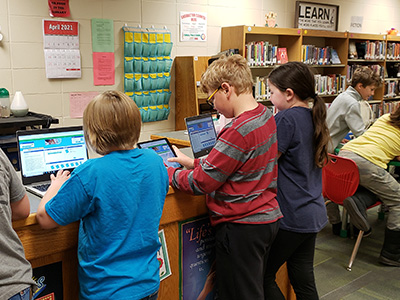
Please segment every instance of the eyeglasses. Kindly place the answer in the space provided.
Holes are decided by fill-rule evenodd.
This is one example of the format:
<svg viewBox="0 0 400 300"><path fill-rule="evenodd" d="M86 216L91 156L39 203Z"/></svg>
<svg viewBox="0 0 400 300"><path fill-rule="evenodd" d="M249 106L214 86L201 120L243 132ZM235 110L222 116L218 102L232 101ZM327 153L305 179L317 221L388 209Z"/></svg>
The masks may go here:
<svg viewBox="0 0 400 300"><path fill-rule="evenodd" d="M206 99L206 103L212 107L214 106L214 99L213 99L215 95L221 88L221 86L219 87Z"/></svg>

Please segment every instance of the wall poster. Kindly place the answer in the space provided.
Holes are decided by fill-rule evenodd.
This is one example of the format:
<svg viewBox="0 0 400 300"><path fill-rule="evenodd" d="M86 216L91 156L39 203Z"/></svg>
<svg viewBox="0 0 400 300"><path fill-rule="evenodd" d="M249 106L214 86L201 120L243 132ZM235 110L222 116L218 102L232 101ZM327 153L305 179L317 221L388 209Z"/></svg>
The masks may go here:
<svg viewBox="0 0 400 300"><path fill-rule="evenodd" d="M325 30L330 31L337 31L338 27L339 6L337 5L323 4L307 2L300 1L296 1L295 27L305 29Z"/></svg>
<svg viewBox="0 0 400 300"><path fill-rule="evenodd" d="M212 227L208 216L192 219L180 222L179 230L180 242L180 300L210 300L217 299L214 290L215 266L215 237L214 228Z"/></svg>
<svg viewBox="0 0 400 300"><path fill-rule="evenodd" d="M62 262L57 262L55 263L39 267L33 269L33 278L37 285L37 289L32 296L32 299L39 300L63 300L63 291L62 268Z"/></svg>

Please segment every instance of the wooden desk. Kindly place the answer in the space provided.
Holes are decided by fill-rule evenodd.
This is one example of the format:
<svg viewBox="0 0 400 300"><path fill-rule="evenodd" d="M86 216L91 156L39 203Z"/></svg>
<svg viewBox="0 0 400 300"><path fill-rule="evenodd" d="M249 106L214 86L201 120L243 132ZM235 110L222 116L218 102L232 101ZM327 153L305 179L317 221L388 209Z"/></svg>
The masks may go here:
<svg viewBox="0 0 400 300"><path fill-rule="evenodd" d="M181 131L176 131L166 132L153 134L149 137L152 139L167 138L172 145L176 145L178 148L185 147L189 147L191 146L188 134L186 133L185 135L186 130L179 130Z"/></svg>
<svg viewBox="0 0 400 300"><path fill-rule="evenodd" d="M66 226L62 226L51 230L42 230L36 221L34 212L27 219L14 222L13 225L24 246L26 256L34 268L57 262L62 261L63 274L63 285L64 299L71 300L78 299L79 289L77 275L77 262L78 222ZM180 242L179 237L179 221L183 221L198 216L207 214L207 210L204 196L192 196L170 188L167 195L159 228L164 230L172 274L161 282L158 300L179 300L179 274L180 270L179 263L180 260L179 251ZM295 296L289 282L285 265L280 270L277 276L278 283L287 300L294 300ZM37 203L33 203L32 207L37 207Z"/></svg>

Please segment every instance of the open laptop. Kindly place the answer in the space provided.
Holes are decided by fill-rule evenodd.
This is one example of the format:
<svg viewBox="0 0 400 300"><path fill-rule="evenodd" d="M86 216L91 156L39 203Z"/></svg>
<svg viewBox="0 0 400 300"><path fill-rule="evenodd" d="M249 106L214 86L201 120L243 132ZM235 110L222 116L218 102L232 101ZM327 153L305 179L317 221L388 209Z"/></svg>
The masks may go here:
<svg viewBox="0 0 400 300"><path fill-rule="evenodd" d="M71 171L78 166L84 163L88 158L88 153L84 137L83 129L80 125L79 127L63 127L42 129L30 130L21 130L16 132L20 167L22 182L26 190L40 197L44 195L50 184L50 175L55 174L58 170L62 169Z"/></svg>
<svg viewBox="0 0 400 300"><path fill-rule="evenodd" d="M201 114L199 115L185 118L186 127L188 132L189 137L194 158L201 158L207 155L212 149L216 143L217 137L215 130L213 121L212 114Z"/></svg>

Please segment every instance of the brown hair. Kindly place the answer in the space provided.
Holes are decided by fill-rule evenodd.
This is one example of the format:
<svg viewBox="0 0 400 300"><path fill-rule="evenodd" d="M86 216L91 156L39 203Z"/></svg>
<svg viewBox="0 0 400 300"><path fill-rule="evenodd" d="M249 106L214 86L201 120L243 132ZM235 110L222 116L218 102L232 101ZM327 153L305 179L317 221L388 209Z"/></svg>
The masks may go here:
<svg viewBox="0 0 400 300"><path fill-rule="evenodd" d="M206 93L216 90L223 82L227 82L231 86L235 87L235 91L237 95L244 93L252 93L253 83L252 75L246 59L240 55L233 55L229 56L223 55L218 59L211 63L211 64L203 74L201 80L201 90Z"/></svg>
<svg viewBox="0 0 400 300"><path fill-rule="evenodd" d="M396 110L390 113L389 119L389 123L393 126L399 129L400 129L400 105L399 105Z"/></svg>
<svg viewBox="0 0 400 300"><path fill-rule="evenodd" d="M83 117L83 125L86 141L89 147L99 154L104 155L115 150L127 150L132 149L138 140L140 135L141 125L141 118L139 110L135 102L122 92L116 91L106 91L96 97L89 103L84 112Z"/></svg>
<svg viewBox="0 0 400 300"><path fill-rule="evenodd" d="M331 141L329 132L326 121L326 108L325 103L315 92L315 81L314 76L308 66L300 62L289 62L274 69L269 75L268 80L281 91L284 92L290 88L303 101L307 101L311 98L313 101L312 115L314 127L313 144L315 165L320 168L324 166L328 160L328 145Z"/></svg>
<svg viewBox="0 0 400 300"><path fill-rule="evenodd" d="M353 76L352 74L351 85L354 89L358 83L361 83L363 87L366 87L372 85L376 87L376 88L380 87L381 83L381 79L379 75L370 68L366 66L362 66L364 67L360 67L355 70Z"/></svg>

